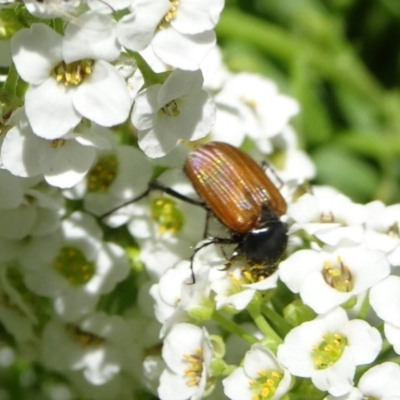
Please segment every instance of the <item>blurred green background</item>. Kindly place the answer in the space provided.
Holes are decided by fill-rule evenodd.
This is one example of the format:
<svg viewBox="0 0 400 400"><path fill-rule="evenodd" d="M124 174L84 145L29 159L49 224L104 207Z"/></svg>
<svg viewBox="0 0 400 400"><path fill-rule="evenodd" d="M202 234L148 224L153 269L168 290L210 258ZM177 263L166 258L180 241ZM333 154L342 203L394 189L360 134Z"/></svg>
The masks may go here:
<svg viewBox="0 0 400 400"><path fill-rule="evenodd" d="M282 91L297 98L301 105L301 114L293 121L299 136L301 145L314 160L318 172L316 183L333 185L359 203L379 198L388 204L400 202L400 92L400 0L228 0L217 29L217 35L228 67L234 71L248 71L260 73L275 80Z"/></svg>

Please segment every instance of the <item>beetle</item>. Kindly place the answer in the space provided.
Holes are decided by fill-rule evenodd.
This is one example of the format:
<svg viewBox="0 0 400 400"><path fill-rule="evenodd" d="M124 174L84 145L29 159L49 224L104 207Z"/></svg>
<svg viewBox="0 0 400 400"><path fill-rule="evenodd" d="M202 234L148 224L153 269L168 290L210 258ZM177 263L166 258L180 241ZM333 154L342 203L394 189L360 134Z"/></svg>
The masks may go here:
<svg viewBox="0 0 400 400"><path fill-rule="evenodd" d="M265 173L262 167L243 151L226 143L220 142L209 142L194 149L187 155L184 166L184 170L201 200L190 198L156 181L150 182L147 191L130 202L140 200L154 190L160 190L174 197L192 204L206 208L208 216L213 215L225 226L229 229L229 237L213 237L204 241L194 249L191 259L192 278L194 283L193 262L196 253L206 246L213 244L237 244L228 262L230 262L242 255L247 259L250 272L255 280L259 280L269 276L274 272L287 246L288 238L288 227L279 219L287 211L287 203L278 189ZM208 230L208 224L206 224L205 237ZM102 217L112 214L113 210Z"/></svg>
<svg viewBox="0 0 400 400"><path fill-rule="evenodd" d="M271 275L275 270L286 248L288 240L288 227L279 219L287 211L287 203L277 188L265 173L262 167L243 151L226 143L218 142L210 142L198 147L188 154L184 166L184 170L200 198L204 201L207 210L230 230L230 238L212 238L195 249L193 256L202 248L212 243L221 244L237 244L229 261L243 255L250 265L250 269L257 279Z"/></svg>

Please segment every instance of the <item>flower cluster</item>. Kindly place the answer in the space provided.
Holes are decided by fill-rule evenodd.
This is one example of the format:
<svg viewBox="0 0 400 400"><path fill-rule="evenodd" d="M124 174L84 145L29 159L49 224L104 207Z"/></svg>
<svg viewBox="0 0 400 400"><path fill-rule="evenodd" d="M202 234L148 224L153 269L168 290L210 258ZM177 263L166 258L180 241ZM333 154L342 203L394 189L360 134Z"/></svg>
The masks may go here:
<svg viewBox="0 0 400 400"><path fill-rule="evenodd" d="M400 352L400 279L396 270L400 265L400 205L387 206L377 201L365 205L357 204L332 188L305 185L315 174L313 163L299 147L291 119L300 111L297 101L281 92L274 82L252 73L231 73L224 67L214 31L224 4L223 0L72 0L0 1L0 11L6 11L7 25L1 32L0 60L4 69L0 115L0 324L5 328L0 333L0 370L12 364L10 353L29 361L30 374L41 373L42 390L50 391L50 398L139 399L146 390L164 400L213 398L278 400L293 392L298 398L333 399L394 398L400 393L400 367L393 361ZM276 173L266 172L279 188L289 207L283 219L289 230L289 241L283 260L272 274L262 274L242 257L231 257L233 246L204 243L204 224L212 237L230 237L225 227L203 206L182 167L187 154L197 144L216 140L243 148L260 162L268 158L276 167Z"/></svg>

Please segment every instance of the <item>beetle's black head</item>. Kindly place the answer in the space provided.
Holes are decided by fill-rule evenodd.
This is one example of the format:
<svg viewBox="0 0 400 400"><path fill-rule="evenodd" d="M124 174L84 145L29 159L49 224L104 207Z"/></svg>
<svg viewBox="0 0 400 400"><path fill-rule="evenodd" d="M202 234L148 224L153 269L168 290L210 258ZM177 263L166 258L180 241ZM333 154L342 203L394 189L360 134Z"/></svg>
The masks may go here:
<svg viewBox="0 0 400 400"><path fill-rule="evenodd" d="M288 232L287 225L281 221L277 216L266 207L263 207L259 225L244 236L238 247L237 251L244 255L250 263L263 266L264 270L266 276L270 275L276 268L287 246L288 239L287 230Z"/></svg>

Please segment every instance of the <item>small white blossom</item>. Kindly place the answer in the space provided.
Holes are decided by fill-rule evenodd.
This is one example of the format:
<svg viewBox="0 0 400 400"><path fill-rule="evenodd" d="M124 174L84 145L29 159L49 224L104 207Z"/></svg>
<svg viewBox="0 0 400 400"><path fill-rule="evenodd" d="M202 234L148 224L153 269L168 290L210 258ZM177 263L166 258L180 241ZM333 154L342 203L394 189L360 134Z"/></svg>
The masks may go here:
<svg viewBox="0 0 400 400"><path fill-rule="evenodd" d="M143 50L150 45L155 54L165 63L172 66L189 70L194 70L198 68L205 57L215 44L215 34L213 30L218 20L224 4L224 0L182 0L178 1L156 0L149 2L145 0L138 0L131 8L131 13L126 15L118 22L117 31L118 39L123 46L134 51Z"/></svg>
<svg viewBox="0 0 400 400"><path fill-rule="evenodd" d="M304 303L311 307L317 314L325 313L346 302L354 296L363 293L389 275L390 271L390 266L384 253L377 251L358 247L350 248L325 249L327 251L303 250L297 251L281 263L279 267L279 276L292 292L299 293Z"/></svg>
<svg viewBox="0 0 400 400"><path fill-rule="evenodd" d="M56 230L60 224L60 218L64 211L64 205L63 200L58 193L51 190L40 190L34 186L41 181L36 178L22 178L11 175L7 170L0 170L0 238L15 240L20 240L28 236L37 237L50 234ZM0 259L11 249L4 248L4 252L1 252Z"/></svg>
<svg viewBox="0 0 400 400"><path fill-rule="evenodd" d="M391 265L395 267L400 266L400 237L399 233L400 221L400 205L398 204L391 205L386 207L381 201L375 201L366 205L369 215L366 222L367 229L365 241L366 246L384 251L388 254L388 259Z"/></svg>
<svg viewBox="0 0 400 400"><path fill-rule="evenodd" d="M289 389L291 382L291 376L289 372L280 365L273 353L260 344L255 344L246 354L244 359L243 366L238 368L222 381L224 388L224 393L232 400L252 400L256 398L265 398L269 400L280 400Z"/></svg>
<svg viewBox="0 0 400 400"><path fill-rule="evenodd" d="M371 367L368 371L366 371L360 379L358 384L358 388L353 388L349 394L340 397L328 396L323 400L361 400L368 399L391 400L400 400L400 366L392 362L385 362L385 363Z"/></svg>
<svg viewBox="0 0 400 400"><path fill-rule="evenodd" d="M110 149L106 150L98 149L92 166L85 179L78 183L75 187L64 191L64 195L68 198L73 199L84 199L84 208L96 215L102 215L116 208L142 194L147 189L152 173L152 167L148 160L141 151L131 146L125 145L119 145L115 136L111 131L104 128L96 134L100 134L110 145ZM117 219L112 216L105 221L112 226L122 225Z"/></svg>
<svg viewBox="0 0 400 400"><path fill-rule="evenodd" d="M80 182L89 170L95 158L95 148L105 149L110 148L110 143L104 138L98 135L96 125L90 128L80 127L79 132L68 133L58 140L46 140L34 134L21 107L15 113L14 120L18 123L7 132L1 147L1 155L4 167L16 176L29 177L40 175L51 185L62 188L69 188Z"/></svg>
<svg viewBox="0 0 400 400"><path fill-rule="evenodd" d="M201 71L185 71L177 69L172 72L163 84L155 84L141 91L136 97L132 115L132 122L138 130L139 146L149 157L154 158L162 157L172 150L177 144L179 139L191 141L201 139L209 133L215 121L215 108L213 100L202 88L203 80Z"/></svg>
<svg viewBox="0 0 400 400"><path fill-rule="evenodd" d="M360 244L364 237L364 227L361 225L366 221L368 212L364 205L353 203L349 198L329 187L313 187L313 193L307 193L300 197L295 203L289 204L288 214L295 222L291 228L291 233L299 230L303 230L312 235L324 243L334 246L346 246Z"/></svg>
<svg viewBox="0 0 400 400"><path fill-rule="evenodd" d="M169 333L164 340L162 354L167 367L161 375L160 384L158 391L159 397L163 400L183 400L190 399L194 400L201 399L206 387L208 371L211 362L213 351L207 331L191 324L183 323L174 325Z"/></svg>
<svg viewBox="0 0 400 400"><path fill-rule="evenodd" d="M349 320L345 311L339 307L329 313L318 317L312 321L304 323L290 331L285 338L283 344L279 346L277 356L282 365L287 368L292 375L301 377L310 378L315 386L322 391L328 391L331 395L338 396L345 395L351 390L356 366L370 363L375 360L381 348L382 340L378 331L363 320Z"/></svg>
<svg viewBox="0 0 400 400"><path fill-rule="evenodd" d="M119 56L120 52L112 32L112 23L108 16L88 13L82 16L82 25L69 24L63 37L44 24L34 24L28 29L22 29L13 36L11 43L14 63L20 76L30 85L25 95L25 106L27 116L35 134L46 139L60 138L73 128L85 117L103 126L111 126L124 122L128 116L131 105L131 99L124 79L109 62L114 60ZM98 22L102 29L94 29L85 25L89 21Z"/></svg>
<svg viewBox="0 0 400 400"><path fill-rule="evenodd" d="M44 330L43 337L42 360L47 367L61 372L82 370L87 381L96 386L102 385L111 380L120 373L128 353L132 351L129 327L120 316L108 316L103 313L95 313L82 320L79 325L67 324L54 319L47 324Z"/></svg>
<svg viewBox="0 0 400 400"><path fill-rule="evenodd" d="M62 222L61 229L53 234L34 239L27 245L20 257L24 268L24 280L29 289L39 295L53 299L54 310L66 321L75 321L93 311L100 296L111 291L117 283L127 276L129 269L129 263L122 248L112 243L105 243L101 241L102 232L92 217L80 212L75 212Z"/></svg>
<svg viewBox="0 0 400 400"><path fill-rule="evenodd" d="M212 278L212 288L215 293L216 308L221 309L225 307L233 307L234 310L244 310L253 298L257 291L263 291L276 288L278 279L278 273L276 271L271 275L266 278L259 281L254 281L250 273L243 272L243 267L246 272L246 266L242 266L243 262L238 262L227 270L214 270Z"/></svg>
<svg viewBox="0 0 400 400"><path fill-rule="evenodd" d="M373 309L376 313L384 322L384 330L387 340L392 344L394 349L397 354L400 354L400 317L399 313L400 305L400 277L391 275L370 289L370 303Z"/></svg>
<svg viewBox="0 0 400 400"><path fill-rule="evenodd" d="M44 0L40 1L36 0L23 0L27 10L34 16L39 18L48 19L58 17L72 17L75 10L80 4L82 0Z"/></svg>
<svg viewBox="0 0 400 400"><path fill-rule="evenodd" d="M243 73L234 75L227 80L223 88L215 97L217 108L217 120L212 132L213 139L226 142L240 147L246 135L253 139L260 151L267 154L272 152L271 139L280 133L287 127L290 118L298 113L300 105L293 99L279 93L275 83L255 74Z"/></svg>

